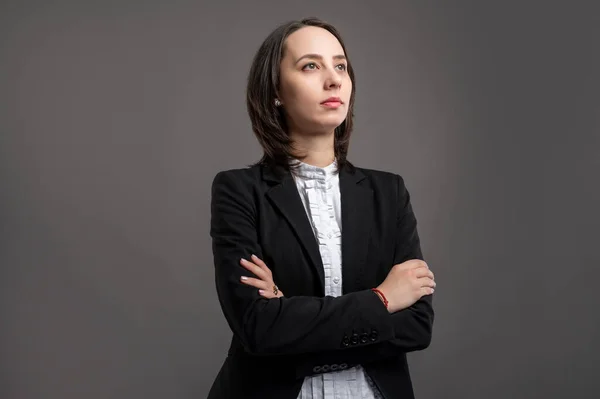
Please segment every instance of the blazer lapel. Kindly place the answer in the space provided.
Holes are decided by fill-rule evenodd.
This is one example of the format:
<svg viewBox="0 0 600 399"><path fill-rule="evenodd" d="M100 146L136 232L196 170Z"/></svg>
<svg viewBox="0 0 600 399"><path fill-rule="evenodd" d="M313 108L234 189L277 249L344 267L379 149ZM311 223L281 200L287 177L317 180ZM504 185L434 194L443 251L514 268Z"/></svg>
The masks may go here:
<svg viewBox="0 0 600 399"><path fill-rule="evenodd" d="M340 172L340 185L342 220L342 277L344 294L355 291L361 288L369 243L370 231L374 222L373 197L373 192L371 188L359 184L366 176L357 168L351 173L346 166Z"/></svg>
<svg viewBox="0 0 600 399"><path fill-rule="evenodd" d="M351 171L347 165L339 173L342 220L342 270L343 290L344 294L355 291L361 288L369 243L369 239L374 217L373 205L373 192L371 188L358 184L365 178L364 174L357 169ZM325 288L324 270L318 243L303 205L294 180L290 172L285 171L266 166L263 170L263 178L276 184L267 192L267 196L285 217L308 255L312 267L319 277L319 290L324 296Z"/></svg>
<svg viewBox="0 0 600 399"><path fill-rule="evenodd" d="M296 184L290 172L275 169L271 167L265 166L263 170L263 179L277 183L267 192L267 196L285 217L308 255L312 267L319 277L319 292L324 296L325 288L325 283L324 270L317 240L315 236L307 214L297 189Z"/></svg>

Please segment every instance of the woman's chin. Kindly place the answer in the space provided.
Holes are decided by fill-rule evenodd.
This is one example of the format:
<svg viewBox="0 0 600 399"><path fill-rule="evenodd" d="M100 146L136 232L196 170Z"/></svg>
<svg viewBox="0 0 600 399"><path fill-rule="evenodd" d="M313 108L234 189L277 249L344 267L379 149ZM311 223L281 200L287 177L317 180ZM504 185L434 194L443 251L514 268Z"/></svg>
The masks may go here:
<svg viewBox="0 0 600 399"><path fill-rule="evenodd" d="M345 118L343 119L339 118L339 116L334 117L336 118L331 117L327 118L320 118L319 120L315 121L315 125L319 131L330 133L344 122Z"/></svg>

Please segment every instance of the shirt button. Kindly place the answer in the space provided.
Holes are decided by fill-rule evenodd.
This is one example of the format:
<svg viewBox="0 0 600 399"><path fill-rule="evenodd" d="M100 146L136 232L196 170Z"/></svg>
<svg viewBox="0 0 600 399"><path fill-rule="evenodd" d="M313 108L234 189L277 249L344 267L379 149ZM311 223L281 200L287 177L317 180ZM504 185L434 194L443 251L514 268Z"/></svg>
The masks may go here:
<svg viewBox="0 0 600 399"><path fill-rule="evenodd" d="M333 234L332 233L328 233L327 236L327 237L331 239L333 236Z"/></svg>
<svg viewBox="0 0 600 399"><path fill-rule="evenodd" d="M335 283L336 285L339 284L340 280L341 279L337 276L333 278L334 285Z"/></svg>

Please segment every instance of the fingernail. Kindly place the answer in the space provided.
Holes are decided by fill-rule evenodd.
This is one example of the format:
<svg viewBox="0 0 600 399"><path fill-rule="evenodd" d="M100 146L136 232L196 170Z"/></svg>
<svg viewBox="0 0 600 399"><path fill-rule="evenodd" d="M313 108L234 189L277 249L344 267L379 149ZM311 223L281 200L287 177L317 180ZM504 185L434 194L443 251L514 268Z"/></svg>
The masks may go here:
<svg viewBox="0 0 600 399"><path fill-rule="evenodd" d="M256 255L252 254L251 257L254 258L258 258Z"/></svg>
<svg viewBox="0 0 600 399"><path fill-rule="evenodd" d="M241 276L241 280L245 280L244 281L248 279L248 277L246 276Z"/></svg>
<svg viewBox="0 0 600 399"><path fill-rule="evenodd" d="M248 262L246 259L242 258L241 257L241 261L244 262Z"/></svg>
<svg viewBox="0 0 600 399"><path fill-rule="evenodd" d="M259 289L259 294L264 295L265 291L261 289L260 291Z"/></svg>

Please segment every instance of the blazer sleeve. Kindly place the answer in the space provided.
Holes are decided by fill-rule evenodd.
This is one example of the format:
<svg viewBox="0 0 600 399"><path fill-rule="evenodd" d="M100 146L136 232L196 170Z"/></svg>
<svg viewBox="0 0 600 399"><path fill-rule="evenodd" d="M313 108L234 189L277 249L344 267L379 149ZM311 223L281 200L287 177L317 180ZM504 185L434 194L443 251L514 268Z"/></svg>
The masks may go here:
<svg viewBox="0 0 600 399"><path fill-rule="evenodd" d="M357 331L378 331L378 342L395 339L393 319L376 294L370 290L358 291L338 297L321 297L301 296L267 299L260 296L255 288L242 283L239 278L247 272L239 263L241 257L248 259L251 254L262 255L257 235L257 211L253 195L257 194L251 188L250 178L235 171L225 171L217 174L212 185L211 212L211 233L217 294L224 315L232 331L240 340L248 353L256 355L290 355L338 350L342 352L353 348L344 348L343 340ZM373 342L369 340L360 346L372 346Z"/></svg>
<svg viewBox="0 0 600 399"><path fill-rule="evenodd" d="M408 352L427 348L431 341L434 317L434 313L432 301L433 295L424 295L414 305L392 314L393 322L395 329L395 338L388 343L403 352ZM395 241L394 265L413 259L424 260L420 244L420 240L417 229L417 220L411 205L410 195L401 176L396 175L398 191L398 197L401 205L397 220L397 233Z"/></svg>
<svg viewBox="0 0 600 399"><path fill-rule="evenodd" d="M430 345L434 318L434 313L432 303L432 295L427 295L422 297L413 305L391 315L395 333L393 339L375 343L368 347L355 347L345 352L337 351L322 352L299 359L297 363L296 376L300 377L315 374L315 367L319 366L344 363L349 367L360 364L366 364L405 353L425 349ZM399 205L396 220L396 234L394 240L394 260L391 266L413 259L424 260L417 228L417 220L411 205L410 195L401 176L396 175L395 180L397 191L397 200Z"/></svg>

